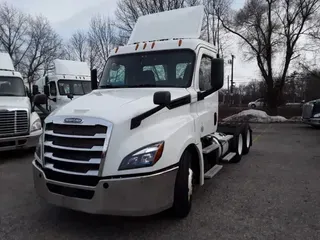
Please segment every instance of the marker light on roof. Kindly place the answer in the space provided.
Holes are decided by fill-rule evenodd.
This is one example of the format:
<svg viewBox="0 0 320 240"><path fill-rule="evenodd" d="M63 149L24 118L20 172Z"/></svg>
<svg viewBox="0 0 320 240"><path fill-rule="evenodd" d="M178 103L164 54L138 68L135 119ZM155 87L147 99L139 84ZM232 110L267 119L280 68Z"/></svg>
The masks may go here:
<svg viewBox="0 0 320 240"><path fill-rule="evenodd" d="M115 50L115 53L117 53L119 49L119 48L118 46Z"/></svg>
<svg viewBox="0 0 320 240"><path fill-rule="evenodd" d="M180 39L178 44L179 46L179 48L182 44L182 39Z"/></svg>
<svg viewBox="0 0 320 240"><path fill-rule="evenodd" d="M155 45L155 42L153 42L151 48L153 49Z"/></svg>
<svg viewBox="0 0 320 240"><path fill-rule="evenodd" d="M145 43L143 49L143 50L147 47L147 43Z"/></svg>
<svg viewBox="0 0 320 240"><path fill-rule="evenodd" d="M138 42L135 49L136 51L139 47L139 43Z"/></svg>

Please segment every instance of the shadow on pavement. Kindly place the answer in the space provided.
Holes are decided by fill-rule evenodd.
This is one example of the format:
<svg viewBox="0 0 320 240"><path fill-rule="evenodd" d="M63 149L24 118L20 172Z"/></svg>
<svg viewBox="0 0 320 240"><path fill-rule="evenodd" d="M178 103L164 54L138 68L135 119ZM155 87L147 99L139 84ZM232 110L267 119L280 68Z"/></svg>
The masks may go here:
<svg viewBox="0 0 320 240"><path fill-rule="evenodd" d="M0 165L3 164L8 161L14 161L19 160L23 158L29 158L33 156L34 152L35 151L31 150L27 149L28 150L20 150L8 151L0 152Z"/></svg>

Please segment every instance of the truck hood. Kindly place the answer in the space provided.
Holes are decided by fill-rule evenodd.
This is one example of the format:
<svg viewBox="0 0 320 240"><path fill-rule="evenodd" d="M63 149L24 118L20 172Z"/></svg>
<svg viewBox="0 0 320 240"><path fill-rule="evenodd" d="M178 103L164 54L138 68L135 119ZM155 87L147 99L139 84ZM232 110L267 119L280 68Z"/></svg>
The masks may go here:
<svg viewBox="0 0 320 240"><path fill-rule="evenodd" d="M27 97L17 97L9 96L11 97L4 96L0 96L0 109L13 108L25 108L30 109L31 107L30 103L30 99Z"/></svg>
<svg viewBox="0 0 320 240"><path fill-rule="evenodd" d="M307 104L315 104L315 103L319 104L320 103L320 99L314 99L316 100L312 100L306 103Z"/></svg>
<svg viewBox="0 0 320 240"><path fill-rule="evenodd" d="M157 106L153 102L153 96L156 91L170 91L172 100L188 95L189 93L187 89L181 88L123 88L121 89L111 89L95 90L88 94L73 100L51 113L50 116L84 116L102 118L115 124L118 122L122 122L128 120L153 108Z"/></svg>

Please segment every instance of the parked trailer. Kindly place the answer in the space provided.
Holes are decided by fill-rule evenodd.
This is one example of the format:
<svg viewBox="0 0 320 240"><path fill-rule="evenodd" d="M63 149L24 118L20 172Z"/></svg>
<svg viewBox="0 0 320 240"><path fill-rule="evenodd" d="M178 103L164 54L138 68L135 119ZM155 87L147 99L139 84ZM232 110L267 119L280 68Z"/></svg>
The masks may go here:
<svg viewBox="0 0 320 240"><path fill-rule="evenodd" d="M226 163L237 163L249 151L252 144L252 130L248 124L218 124L218 90L222 88L224 81L224 60L219 57L213 45L199 39L204 13L203 5L139 17L137 22L127 45L113 49L108 59L98 88L89 93L70 102L51 114L45 121L45 130L36 152L33 164L33 173L34 183L37 193L48 202L62 207L95 214L138 216L154 214L170 208L176 217L186 217L190 211L194 187L203 186L206 179L210 179L218 173ZM92 77L92 86L96 85L97 79ZM91 76L96 76L94 70Z"/></svg>

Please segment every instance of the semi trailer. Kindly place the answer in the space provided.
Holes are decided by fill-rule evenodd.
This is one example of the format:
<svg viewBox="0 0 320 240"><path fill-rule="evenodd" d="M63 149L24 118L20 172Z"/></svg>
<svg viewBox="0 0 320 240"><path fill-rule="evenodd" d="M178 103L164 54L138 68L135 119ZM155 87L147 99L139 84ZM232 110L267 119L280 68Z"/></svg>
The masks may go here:
<svg viewBox="0 0 320 240"><path fill-rule="evenodd" d="M218 55L215 46L200 39L200 35L204 10L203 6L198 6L148 15L139 18L127 45L118 47L111 51L98 86L95 71L91 73L93 91L66 104L53 112L45 119L44 132L40 140L32 163L34 184L36 191L46 202L62 207L94 214L100 214L130 216L142 216L154 214L168 209L177 217L186 217L190 212L194 189L205 184L206 180L213 178L226 164L239 162L249 151L252 145L252 130L248 123L231 124L218 122L218 92L224 85L224 60ZM45 103L45 96L37 95L35 101L39 104Z"/></svg>

